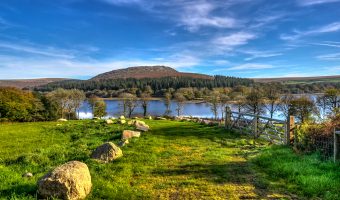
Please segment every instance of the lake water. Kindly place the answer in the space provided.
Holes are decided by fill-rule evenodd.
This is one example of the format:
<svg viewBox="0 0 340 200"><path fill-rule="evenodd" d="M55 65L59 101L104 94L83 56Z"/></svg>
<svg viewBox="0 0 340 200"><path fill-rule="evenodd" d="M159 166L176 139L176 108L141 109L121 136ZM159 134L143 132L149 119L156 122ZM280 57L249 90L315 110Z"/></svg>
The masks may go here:
<svg viewBox="0 0 340 200"><path fill-rule="evenodd" d="M185 102L183 110L182 115L187 116L199 117L204 118L212 118L214 117L211 111L209 104L205 103L189 102ZM119 117L122 113L122 108L120 100L105 100L107 107L106 111L108 113L106 117ZM162 100L151 100L149 103L148 114L152 116L160 116L164 115L166 108ZM88 103L84 102L80 109L79 116L82 119L92 118L93 116L92 111ZM170 116L177 116L176 107L176 102L172 100L171 105L171 111ZM140 105L135 110L133 114L135 116L143 116L143 110ZM277 113L274 117L276 119L281 119L283 118L281 114ZM231 107L232 111L237 111L236 105ZM221 108L219 111L219 117L221 117ZM266 116L270 116L267 112Z"/></svg>

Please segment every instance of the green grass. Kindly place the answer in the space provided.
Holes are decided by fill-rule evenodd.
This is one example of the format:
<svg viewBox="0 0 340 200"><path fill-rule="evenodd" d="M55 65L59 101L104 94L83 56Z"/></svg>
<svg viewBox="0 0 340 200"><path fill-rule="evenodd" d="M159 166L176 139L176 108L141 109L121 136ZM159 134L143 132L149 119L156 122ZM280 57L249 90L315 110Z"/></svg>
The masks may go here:
<svg viewBox="0 0 340 200"><path fill-rule="evenodd" d="M297 156L285 148L275 148L264 147L258 140L257 145L262 146L254 149L250 138L229 132L219 127L210 127L190 122L162 121L146 120L152 129L140 137L131 140L129 145L122 147L124 156L119 160L106 164L102 164L90 159L91 152L98 146L107 141L118 143L122 130L134 128L126 125L108 125L104 122L84 121L70 121L57 126L58 122L26 123L0 124L0 199L36 199L36 183L43 175L57 166L71 160L78 160L86 163L89 167L92 178L93 187L88 199L202 199L287 198L296 197L302 198L318 197L332 199L339 197L339 173L336 165L329 163L323 163L314 156ZM20 176L26 172L32 172L34 177L28 179ZM321 185L316 190L314 191L316 185Z"/></svg>
<svg viewBox="0 0 340 200"><path fill-rule="evenodd" d="M257 170L262 174L261 181L266 182L275 181L275 187L279 188L283 188L288 191L297 195L312 199L319 197L323 199L340 199L340 175L339 164L335 164L331 161L323 161L318 154L306 155L296 155L291 148L280 146L272 146L261 151L260 154L255 156L251 160Z"/></svg>

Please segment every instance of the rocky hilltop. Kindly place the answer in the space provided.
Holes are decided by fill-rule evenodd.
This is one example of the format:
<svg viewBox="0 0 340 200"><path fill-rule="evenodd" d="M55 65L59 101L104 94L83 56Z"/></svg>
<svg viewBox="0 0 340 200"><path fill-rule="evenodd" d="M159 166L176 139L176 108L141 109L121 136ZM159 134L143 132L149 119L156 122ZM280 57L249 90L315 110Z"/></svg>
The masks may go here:
<svg viewBox="0 0 340 200"><path fill-rule="evenodd" d="M128 68L115 70L103 73L96 76L89 80L96 80L115 79L119 79L134 78L136 79L149 78L174 77L188 77L204 79L213 79L213 77L208 75L201 74L191 73L178 72L178 71L170 67L164 66L139 66L135 67L130 67Z"/></svg>

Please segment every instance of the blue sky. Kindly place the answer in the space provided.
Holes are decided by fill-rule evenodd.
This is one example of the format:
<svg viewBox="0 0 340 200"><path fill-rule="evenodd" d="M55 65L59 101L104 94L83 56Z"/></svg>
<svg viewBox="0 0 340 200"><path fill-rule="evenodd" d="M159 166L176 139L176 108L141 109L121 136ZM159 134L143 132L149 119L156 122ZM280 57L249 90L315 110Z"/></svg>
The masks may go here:
<svg viewBox="0 0 340 200"><path fill-rule="evenodd" d="M55 0L1 0L0 5L0 79L58 77L86 79L100 73L115 69L141 65L166 65L181 71L247 77L277 77L335 75L340 74L340 0L167 0Z"/></svg>

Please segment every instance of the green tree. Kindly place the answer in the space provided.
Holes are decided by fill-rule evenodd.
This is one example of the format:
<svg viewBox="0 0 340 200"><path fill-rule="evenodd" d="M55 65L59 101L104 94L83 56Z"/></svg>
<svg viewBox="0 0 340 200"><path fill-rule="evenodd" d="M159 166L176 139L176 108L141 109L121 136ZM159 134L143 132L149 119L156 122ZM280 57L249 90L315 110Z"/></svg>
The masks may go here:
<svg viewBox="0 0 340 200"><path fill-rule="evenodd" d="M257 88L253 88L248 94L245 99L245 106L246 110L250 112L255 115L259 115L263 110L264 100L263 92L261 89Z"/></svg>
<svg viewBox="0 0 340 200"><path fill-rule="evenodd" d="M106 103L102 100L97 100L94 104L94 109L93 113L94 117L98 117L100 118L104 117L107 113L106 112Z"/></svg>
<svg viewBox="0 0 340 200"><path fill-rule="evenodd" d="M44 120L42 114L44 109L43 105L39 99L34 97L31 91L23 91L16 88L0 87L0 118L5 118L11 121L31 121Z"/></svg>
<svg viewBox="0 0 340 200"><path fill-rule="evenodd" d="M290 104L290 113L296 116L301 122L302 123L306 122L310 120L313 114L318 114L318 110L314 101L308 97L306 96L302 96L291 100Z"/></svg>

